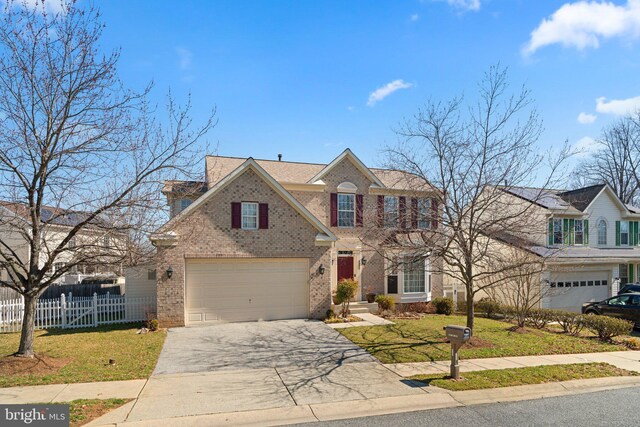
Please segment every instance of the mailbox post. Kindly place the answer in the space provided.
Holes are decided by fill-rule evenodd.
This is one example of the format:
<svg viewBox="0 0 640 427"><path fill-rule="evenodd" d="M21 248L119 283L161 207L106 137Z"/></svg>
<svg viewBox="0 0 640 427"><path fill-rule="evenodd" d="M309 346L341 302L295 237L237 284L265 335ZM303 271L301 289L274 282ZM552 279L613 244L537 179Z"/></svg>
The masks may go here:
<svg viewBox="0 0 640 427"><path fill-rule="evenodd" d="M451 342L451 355L450 376L454 379L459 379L460 375L458 353L460 347L471 338L471 329L467 327L452 325L448 325L443 328L445 331L447 339Z"/></svg>

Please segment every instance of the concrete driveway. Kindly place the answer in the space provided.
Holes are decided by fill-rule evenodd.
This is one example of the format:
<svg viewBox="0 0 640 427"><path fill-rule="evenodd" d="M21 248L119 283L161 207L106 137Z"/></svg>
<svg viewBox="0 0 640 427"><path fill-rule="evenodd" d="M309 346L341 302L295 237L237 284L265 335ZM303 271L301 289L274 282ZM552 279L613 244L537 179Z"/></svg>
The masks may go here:
<svg viewBox="0 0 640 427"><path fill-rule="evenodd" d="M284 407L341 401L420 394L425 392L402 381L402 377L384 367L371 356L322 322L303 320L222 324L170 329L166 341L155 370L127 417L127 422L165 418Z"/></svg>

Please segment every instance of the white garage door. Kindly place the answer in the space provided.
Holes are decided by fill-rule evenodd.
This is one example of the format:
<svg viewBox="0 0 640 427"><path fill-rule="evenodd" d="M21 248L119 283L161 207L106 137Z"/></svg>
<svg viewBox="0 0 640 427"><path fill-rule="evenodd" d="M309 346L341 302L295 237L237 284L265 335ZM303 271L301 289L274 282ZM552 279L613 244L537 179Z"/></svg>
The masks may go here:
<svg viewBox="0 0 640 427"><path fill-rule="evenodd" d="M188 260L186 267L186 300L187 322L226 321L233 322L242 321L308 318L309 282L308 259L279 259L255 258L248 259Z"/></svg>
<svg viewBox="0 0 640 427"><path fill-rule="evenodd" d="M583 303L587 302L604 300L609 297L609 271L582 271L580 272L574 272L552 273L550 281L550 294L548 300L548 308L580 312Z"/></svg>

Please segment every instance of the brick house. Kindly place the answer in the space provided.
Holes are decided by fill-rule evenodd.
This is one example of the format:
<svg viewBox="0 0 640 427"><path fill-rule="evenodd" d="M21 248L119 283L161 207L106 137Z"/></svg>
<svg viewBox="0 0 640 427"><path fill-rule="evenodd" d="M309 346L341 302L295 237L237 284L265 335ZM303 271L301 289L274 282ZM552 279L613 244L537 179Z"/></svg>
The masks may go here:
<svg viewBox="0 0 640 427"><path fill-rule="evenodd" d="M356 300L364 299L366 293L389 294L399 303L425 301L442 294L442 274L434 271L441 261L419 255L397 245L396 235L430 233L438 224L438 206L434 187L410 174L399 171L367 168L348 148L329 164L318 164L212 156L206 156L206 182L167 182L163 191L170 207L171 219L151 236L157 248L157 288L158 318L163 326L177 326L209 321L240 321L297 318L322 318L331 306L332 292L341 278L355 278L360 284Z"/></svg>

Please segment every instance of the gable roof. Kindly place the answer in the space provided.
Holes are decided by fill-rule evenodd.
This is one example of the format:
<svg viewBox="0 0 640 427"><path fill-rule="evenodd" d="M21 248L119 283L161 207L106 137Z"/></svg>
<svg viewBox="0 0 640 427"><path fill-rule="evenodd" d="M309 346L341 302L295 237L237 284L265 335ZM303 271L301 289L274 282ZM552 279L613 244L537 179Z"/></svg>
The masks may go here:
<svg viewBox="0 0 640 427"><path fill-rule="evenodd" d="M181 220L193 212L210 198L248 170L252 170L297 211L302 216L321 233L316 238L317 241L333 241L338 240L336 236L301 204L252 158L248 158L230 173L220 180L204 194L191 204L179 214L166 223L152 235L151 241L161 241L165 239L168 233L163 236L164 231L169 231L172 225Z"/></svg>
<svg viewBox="0 0 640 427"><path fill-rule="evenodd" d="M278 182L292 184L307 184L330 165L324 164L258 159L253 160ZM383 184L378 187L402 190L410 190L425 187L425 182L415 175L402 171L377 168L368 168L370 178L374 183L377 179ZM206 166L206 178L210 188L242 164L247 158L216 156L208 155L205 160ZM430 188L436 188L427 183Z"/></svg>
<svg viewBox="0 0 640 427"><path fill-rule="evenodd" d="M309 180L308 183L314 183L318 181L343 160L348 159L355 165L357 169L373 182L376 186L384 188L385 186L379 178L367 167L364 164L348 147L337 157Z"/></svg>
<svg viewBox="0 0 640 427"><path fill-rule="evenodd" d="M580 211L584 212L585 210L602 191L606 186L606 184L599 184L573 190L558 193L558 196Z"/></svg>
<svg viewBox="0 0 640 427"><path fill-rule="evenodd" d="M42 224L73 227L84 221L86 221L91 214L87 212L77 211L48 206L41 206L40 220ZM26 221L30 221L30 216L28 204L4 201L0 201L0 207L4 208L13 217ZM100 217L91 221L90 225L107 225L107 221Z"/></svg>

